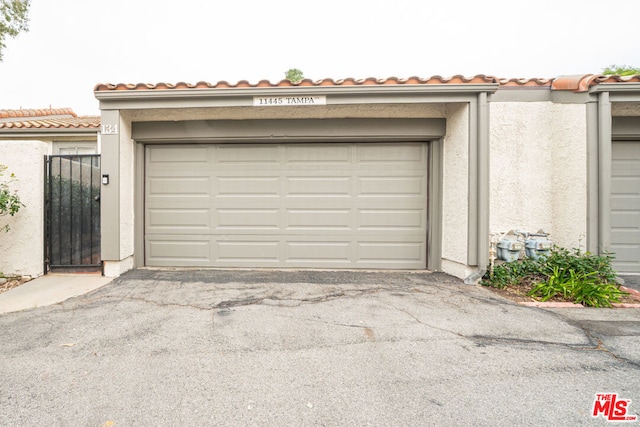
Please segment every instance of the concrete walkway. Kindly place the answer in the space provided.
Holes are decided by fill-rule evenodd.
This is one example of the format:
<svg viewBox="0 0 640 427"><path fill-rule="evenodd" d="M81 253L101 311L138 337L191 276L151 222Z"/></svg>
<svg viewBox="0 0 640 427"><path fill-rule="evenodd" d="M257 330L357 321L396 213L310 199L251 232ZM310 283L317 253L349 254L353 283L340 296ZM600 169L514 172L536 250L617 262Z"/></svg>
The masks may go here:
<svg viewBox="0 0 640 427"><path fill-rule="evenodd" d="M30 281L22 285L0 294L0 314L20 311L59 303L71 298L85 294L98 288L110 282L112 278L104 277L97 273L59 274L52 274L50 273Z"/></svg>

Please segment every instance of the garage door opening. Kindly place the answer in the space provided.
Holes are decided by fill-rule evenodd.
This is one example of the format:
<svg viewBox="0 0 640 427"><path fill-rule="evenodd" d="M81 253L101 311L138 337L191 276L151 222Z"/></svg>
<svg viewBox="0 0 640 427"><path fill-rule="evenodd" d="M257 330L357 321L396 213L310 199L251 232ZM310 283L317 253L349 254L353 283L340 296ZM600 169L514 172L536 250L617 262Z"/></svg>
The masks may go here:
<svg viewBox="0 0 640 427"><path fill-rule="evenodd" d="M427 264L428 200L428 143L422 142L371 143L203 144L147 144L144 150L144 262L146 266L192 267L224 267L425 269Z"/></svg>
<svg viewBox="0 0 640 427"><path fill-rule="evenodd" d="M612 264L616 271L623 273L640 273L640 141L614 141L612 145L612 170L611 193L611 250L615 257Z"/></svg>

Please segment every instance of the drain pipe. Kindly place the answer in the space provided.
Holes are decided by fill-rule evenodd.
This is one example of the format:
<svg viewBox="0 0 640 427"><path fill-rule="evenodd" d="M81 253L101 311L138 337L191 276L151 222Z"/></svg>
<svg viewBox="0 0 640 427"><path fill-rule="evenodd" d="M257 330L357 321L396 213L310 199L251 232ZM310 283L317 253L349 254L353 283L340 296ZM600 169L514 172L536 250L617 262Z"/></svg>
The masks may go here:
<svg viewBox="0 0 640 427"><path fill-rule="evenodd" d="M469 185L470 201L471 206L471 197L475 197L475 208L472 212L476 217L469 220L475 222L476 242L476 247L470 249L475 251L477 270L464 279L464 283L470 285L476 284L485 274L488 263L489 249L487 245L490 239L489 231L490 163L489 154L490 148L489 107L486 91L477 94L477 108L475 126L471 126L470 145L474 145L473 131L476 132L475 156L470 156L470 172L475 169L475 175L470 173L471 182L476 185ZM475 168L471 165L475 160Z"/></svg>

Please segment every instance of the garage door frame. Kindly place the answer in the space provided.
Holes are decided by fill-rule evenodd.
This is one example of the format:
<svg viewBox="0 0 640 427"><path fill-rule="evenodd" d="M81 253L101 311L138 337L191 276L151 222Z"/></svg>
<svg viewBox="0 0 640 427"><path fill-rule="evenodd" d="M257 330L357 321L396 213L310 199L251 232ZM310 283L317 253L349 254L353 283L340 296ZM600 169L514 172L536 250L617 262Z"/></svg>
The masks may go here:
<svg viewBox="0 0 640 427"><path fill-rule="evenodd" d="M244 143L267 142L273 143L346 142L419 142L428 143L427 222L427 269L438 271L441 267L442 218L442 155L443 138L446 132L444 119L310 119L304 120L201 121L183 122L160 122L156 123L140 122L132 124L132 136L135 142L135 191L134 206L135 212L134 263L139 266L144 266L144 220L145 146L149 144L168 143L172 144L189 143L212 143L224 141L226 143Z"/></svg>

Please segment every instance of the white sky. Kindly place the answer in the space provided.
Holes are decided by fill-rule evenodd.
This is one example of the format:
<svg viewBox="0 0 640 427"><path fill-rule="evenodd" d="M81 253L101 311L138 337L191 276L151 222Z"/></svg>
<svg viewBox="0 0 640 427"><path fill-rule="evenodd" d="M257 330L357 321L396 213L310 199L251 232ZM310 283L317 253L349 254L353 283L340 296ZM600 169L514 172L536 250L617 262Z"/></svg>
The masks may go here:
<svg viewBox="0 0 640 427"><path fill-rule="evenodd" d="M288 68L300 68L307 78L419 77L486 74L504 78L550 78L568 74L599 73L610 64L640 66L640 53L637 34L640 27L640 0L613 3L591 0L495 0L491 1L401 0L180 0L31 0L30 31L8 41L0 71L0 109L35 108L71 108L79 114L99 114L99 107L92 90L97 83L215 82L225 80L234 83L243 79L255 83L262 79L278 82Z"/></svg>

